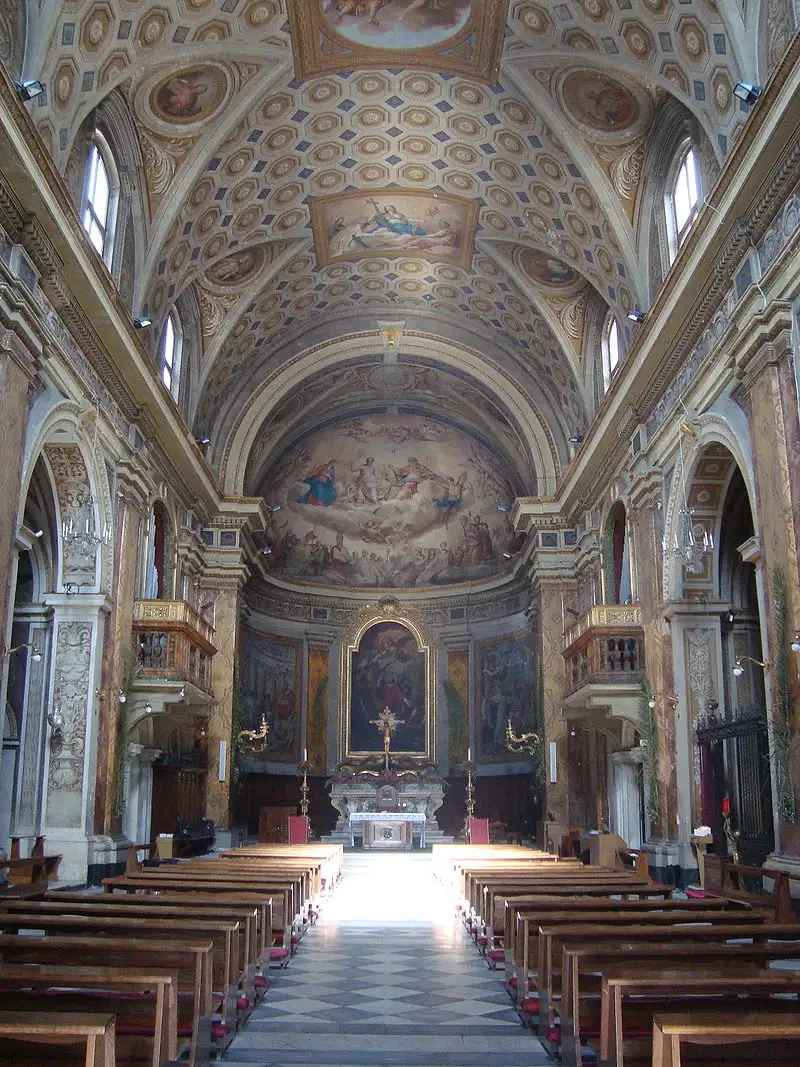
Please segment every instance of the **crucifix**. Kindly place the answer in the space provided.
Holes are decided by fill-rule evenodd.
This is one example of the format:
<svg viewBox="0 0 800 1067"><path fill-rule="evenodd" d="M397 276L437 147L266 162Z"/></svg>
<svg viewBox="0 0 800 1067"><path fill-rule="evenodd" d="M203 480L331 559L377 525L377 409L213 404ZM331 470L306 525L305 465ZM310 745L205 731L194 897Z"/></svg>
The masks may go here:
<svg viewBox="0 0 800 1067"><path fill-rule="evenodd" d="M392 735L399 725L404 724L405 720L399 720L390 708L386 706L376 720L370 720L371 724L374 724L383 735L384 764L387 774L390 768L390 757L389 757Z"/></svg>

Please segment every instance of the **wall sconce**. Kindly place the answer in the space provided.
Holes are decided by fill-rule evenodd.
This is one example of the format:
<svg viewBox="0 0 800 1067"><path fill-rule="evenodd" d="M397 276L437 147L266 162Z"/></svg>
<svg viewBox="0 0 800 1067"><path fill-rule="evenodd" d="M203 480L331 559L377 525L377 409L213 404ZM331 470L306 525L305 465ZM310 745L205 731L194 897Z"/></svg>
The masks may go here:
<svg viewBox="0 0 800 1067"><path fill-rule="evenodd" d="M31 660L36 663L40 662L42 658L41 652L36 644L31 642L25 642L13 647L4 646L3 651L3 656L8 657L26 648L31 648Z"/></svg>
<svg viewBox="0 0 800 1067"><path fill-rule="evenodd" d="M758 666L767 671L771 669L772 664L767 661L761 661L749 656L741 656L736 659L733 669L733 673L736 678L741 677L744 673L744 663L749 662Z"/></svg>
<svg viewBox="0 0 800 1067"><path fill-rule="evenodd" d="M150 316L145 314L133 317L133 323L136 328L140 329L149 328L152 324L152 320Z"/></svg>
<svg viewBox="0 0 800 1067"><path fill-rule="evenodd" d="M794 634L790 647L792 652L796 653L800 653L800 630Z"/></svg>
<svg viewBox="0 0 800 1067"><path fill-rule="evenodd" d="M751 105L755 103L762 91L761 87L751 83L737 82L733 90L733 95L738 99L747 104Z"/></svg>
<svg viewBox="0 0 800 1067"><path fill-rule="evenodd" d="M118 702L121 704L125 704L127 700L127 696L124 690L121 687L118 691Z"/></svg>
<svg viewBox="0 0 800 1067"><path fill-rule="evenodd" d="M34 79L19 83L15 82L14 87L19 99L23 102L27 102L40 96L44 93L45 89L44 83L39 80Z"/></svg>
<svg viewBox="0 0 800 1067"><path fill-rule="evenodd" d="M655 709L658 705L659 701L663 699L665 703L669 704L672 709L675 710L679 702L677 694L673 692L664 696L658 693L653 693L648 702L648 707L651 709Z"/></svg>
<svg viewBox="0 0 800 1067"><path fill-rule="evenodd" d="M51 730L50 745L58 746L62 745L64 740L63 733L65 722L64 716L60 706L56 704L53 709L47 714L47 721Z"/></svg>

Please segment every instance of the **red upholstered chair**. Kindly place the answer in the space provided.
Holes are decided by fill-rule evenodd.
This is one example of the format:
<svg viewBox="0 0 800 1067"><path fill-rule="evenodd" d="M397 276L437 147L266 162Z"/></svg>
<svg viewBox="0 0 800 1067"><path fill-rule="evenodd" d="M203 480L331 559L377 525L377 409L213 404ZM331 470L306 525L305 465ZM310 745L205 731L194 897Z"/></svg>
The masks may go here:
<svg viewBox="0 0 800 1067"><path fill-rule="evenodd" d="M489 819L473 818L469 820L469 843L480 845L484 844L489 845Z"/></svg>
<svg viewBox="0 0 800 1067"><path fill-rule="evenodd" d="M292 815L288 817L288 836L289 844L307 844L309 839L309 818L305 816Z"/></svg>

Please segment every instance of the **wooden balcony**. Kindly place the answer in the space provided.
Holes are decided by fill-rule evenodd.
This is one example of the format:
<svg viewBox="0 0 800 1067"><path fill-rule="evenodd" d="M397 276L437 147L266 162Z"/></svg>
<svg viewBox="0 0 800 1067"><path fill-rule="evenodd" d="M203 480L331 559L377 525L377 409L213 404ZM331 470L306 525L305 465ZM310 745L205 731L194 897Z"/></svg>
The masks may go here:
<svg viewBox="0 0 800 1067"><path fill-rule="evenodd" d="M217 650L212 641L214 629L188 602L147 599L134 601L133 646L138 650L137 677L190 683L212 696L212 660Z"/></svg>
<svg viewBox="0 0 800 1067"><path fill-rule="evenodd" d="M564 655L567 672L565 698L587 686L639 687L645 672L644 649L644 637L641 620L641 607L637 604L627 605L594 605L566 634Z"/></svg>

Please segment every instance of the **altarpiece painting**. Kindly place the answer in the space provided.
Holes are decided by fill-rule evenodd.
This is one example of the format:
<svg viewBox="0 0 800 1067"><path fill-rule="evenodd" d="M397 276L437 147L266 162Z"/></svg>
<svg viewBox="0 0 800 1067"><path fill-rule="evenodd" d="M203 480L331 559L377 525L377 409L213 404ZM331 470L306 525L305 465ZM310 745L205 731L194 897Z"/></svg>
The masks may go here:
<svg viewBox="0 0 800 1067"><path fill-rule="evenodd" d="M345 757L383 753L383 736L376 722L386 707L400 721L391 739L392 756L415 756L425 760L433 760L433 720L430 650L412 627L404 622L384 619L363 627L353 643L345 646L343 665L344 684L342 705L343 751Z"/></svg>

